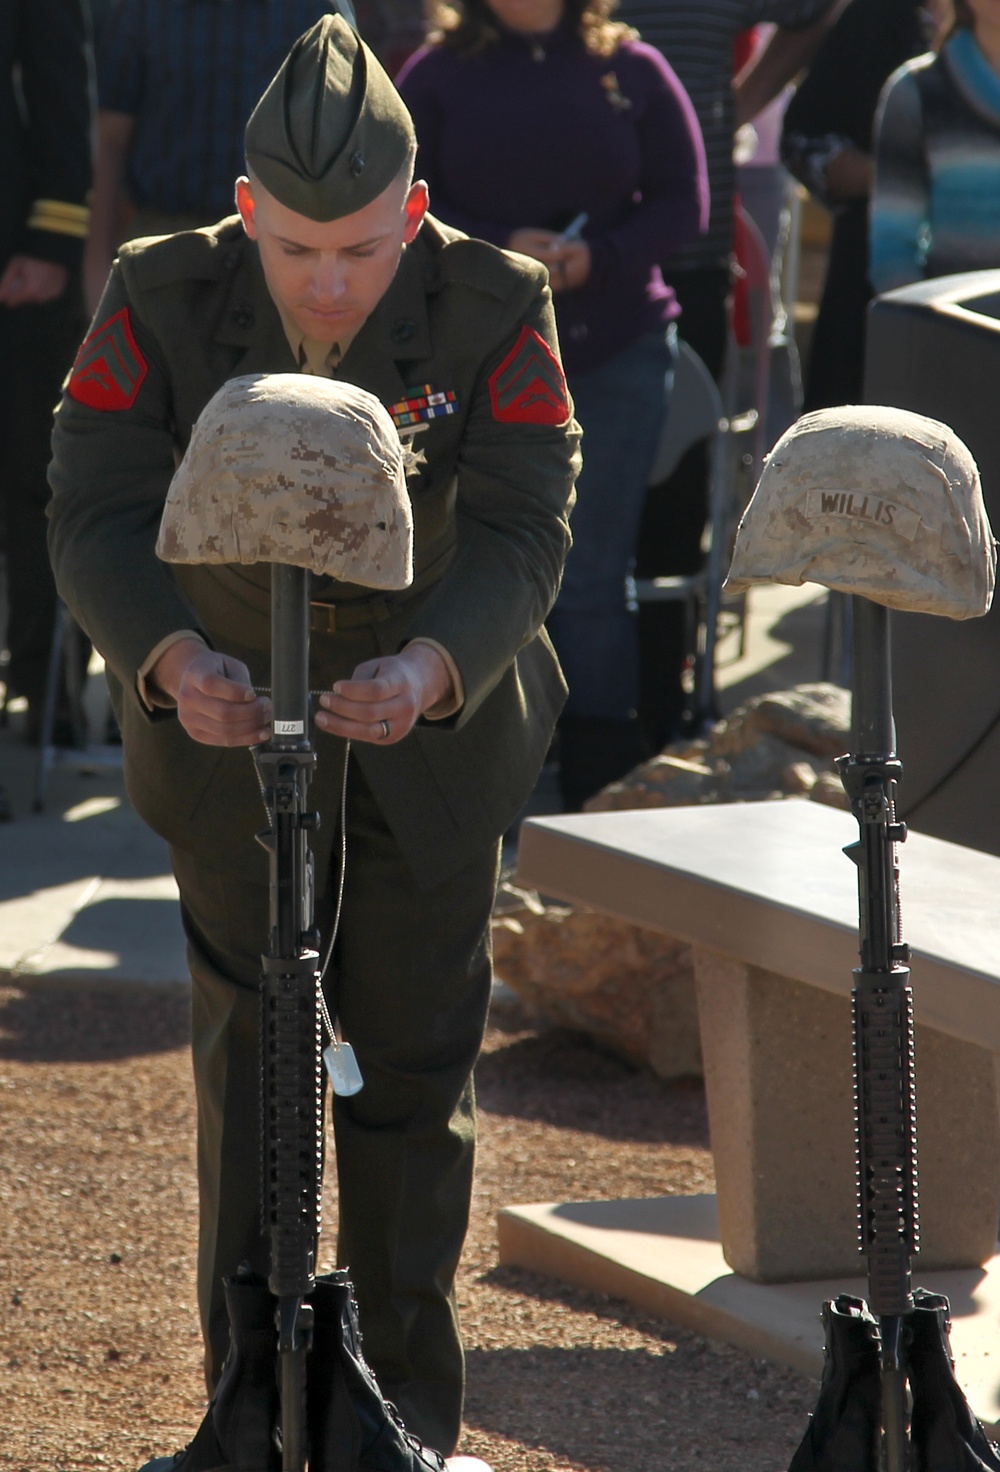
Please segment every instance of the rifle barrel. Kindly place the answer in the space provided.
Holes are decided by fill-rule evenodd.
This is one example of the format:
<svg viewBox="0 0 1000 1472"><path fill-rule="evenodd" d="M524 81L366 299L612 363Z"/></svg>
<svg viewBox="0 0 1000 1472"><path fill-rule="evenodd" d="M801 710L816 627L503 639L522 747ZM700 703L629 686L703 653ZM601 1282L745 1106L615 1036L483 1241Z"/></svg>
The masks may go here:
<svg viewBox="0 0 1000 1472"><path fill-rule="evenodd" d="M318 953L313 947L313 865L306 832L316 826L316 815L308 811L308 790L315 764L309 725L309 572L303 569L275 563L272 567L272 739L257 756L272 824L268 842L270 873L270 948L262 958L262 1113L264 1224L270 1247L269 1288L278 1300L276 1331L279 1351L283 1472L304 1472L307 1457L306 1406L307 1358L311 1344L312 1308L304 1300L314 1287L322 1171L321 1033L317 999Z"/></svg>

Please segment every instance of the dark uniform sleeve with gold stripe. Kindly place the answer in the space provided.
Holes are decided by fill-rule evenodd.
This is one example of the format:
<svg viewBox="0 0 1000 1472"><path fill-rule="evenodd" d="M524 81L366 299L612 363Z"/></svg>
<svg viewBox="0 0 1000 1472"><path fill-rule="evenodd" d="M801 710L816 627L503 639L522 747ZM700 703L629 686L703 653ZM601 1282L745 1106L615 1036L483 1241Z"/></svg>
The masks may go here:
<svg viewBox="0 0 1000 1472"><path fill-rule="evenodd" d="M22 157L21 227L14 239L12 252L72 266L80 260L90 218L87 203L91 182L92 81L88 32L82 0L16 0L12 8L18 12L15 63L19 67L25 114Z"/></svg>

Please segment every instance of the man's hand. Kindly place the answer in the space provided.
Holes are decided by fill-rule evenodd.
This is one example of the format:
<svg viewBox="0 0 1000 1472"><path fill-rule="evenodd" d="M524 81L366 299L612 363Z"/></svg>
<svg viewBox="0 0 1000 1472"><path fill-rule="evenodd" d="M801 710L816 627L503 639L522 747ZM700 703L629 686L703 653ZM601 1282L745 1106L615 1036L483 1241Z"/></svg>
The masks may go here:
<svg viewBox="0 0 1000 1472"><path fill-rule="evenodd" d="M856 148L846 147L832 157L826 165L825 178L828 197L833 201L866 198L871 194L874 181L874 161L870 155Z"/></svg>
<svg viewBox="0 0 1000 1472"><path fill-rule="evenodd" d="M429 644L413 643L398 654L364 662L355 671L351 679L338 681L331 692L322 694L315 722L320 730L355 741L365 741L380 745L394 744L408 735L419 717L453 693L453 684L443 659Z"/></svg>
<svg viewBox="0 0 1000 1472"><path fill-rule="evenodd" d="M846 6L848 0L833 0L822 17L806 28L789 29L779 26L762 49L747 64L734 80L736 126L751 122L800 72L809 66L826 35Z"/></svg>
<svg viewBox="0 0 1000 1472"><path fill-rule="evenodd" d="M27 256L12 256L0 280L0 305L15 308L33 304L41 304L57 299L65 292L68 282L68 269L63 265Z"/></svg>
<svg viewBox="0 0 1000 1472"><path fill-rule="evenodd" d="M176 702L178 720L193 740L209 745L227 747L255 745L270 740L271 702L254 692L247 667L240 661L212 650L199 640L183 639L169 647L156 663L147 678L164 694Z"/></svg>

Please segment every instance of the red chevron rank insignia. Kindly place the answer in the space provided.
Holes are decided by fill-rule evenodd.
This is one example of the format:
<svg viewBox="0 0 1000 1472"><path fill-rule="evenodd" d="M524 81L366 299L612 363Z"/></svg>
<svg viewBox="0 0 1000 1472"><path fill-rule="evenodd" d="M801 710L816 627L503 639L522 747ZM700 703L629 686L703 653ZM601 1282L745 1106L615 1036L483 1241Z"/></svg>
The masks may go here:
<svg viewBox="0 0 1000 1472"><path fill-rule="evenodd" d="M149 368L134 339L127 306L119 311L88 335L79 349L67 387L68 395L78 402L98 410L115 411L132 407Z"/></svg>
<svg viewBox="0 0 1000 1472"><path fill-rule="evenodd" d="M494 418L499 422L555 425L563 423L570 414L568 390L561 365L551 349L534 329L523 326L515 345L488 379Z"/></svg>

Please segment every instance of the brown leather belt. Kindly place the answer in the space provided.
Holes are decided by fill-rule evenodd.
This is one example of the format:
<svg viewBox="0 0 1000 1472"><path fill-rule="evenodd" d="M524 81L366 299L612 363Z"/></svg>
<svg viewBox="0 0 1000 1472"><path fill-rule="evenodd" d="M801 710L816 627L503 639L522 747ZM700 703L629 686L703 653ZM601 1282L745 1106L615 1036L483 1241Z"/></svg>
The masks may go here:
<svg viewBox="0 0 1000 1472"><path fill-rule="evenodd" d="M375 625L388 619L400 606L423 592L441 578L452 558L455 550L453 543L429 565L424 567L408 588L392 591L391 600L382 593L336 601L310 601L310 628L313 633L331 635L341 632ZM236 600L262 618L270 619L270 595L268 590L238 567L230 564L214 564L205 569L212 581L218 584ZM200 607L196 593L189 589L196 608ZM185 565L179 565L178 574L182 573Z"/></svg>
<svg viewBox="0 0 1000 1472"><path fill-rule="evenodd" d="M310 629L314 633L333 634L382 622L390 616L391 609L385 597L380 594L369 598L354 599L339 603L310 602Z"/></svg>
<svg viewBox="0 0 1000 1472"><path fill-rule="evenodd" d="M336 602L312 601L310 605L310 629L316 633L334 634L383 622L403 603L420 594L440 579L454 555L454 544L448 548L428 566L424 567L408 588L393 591L392 603L382 594Z"/></svg>

